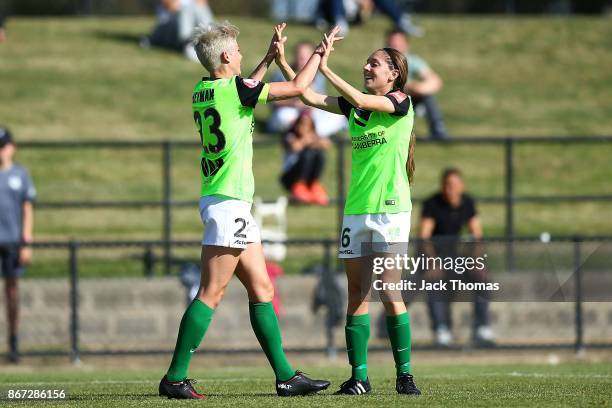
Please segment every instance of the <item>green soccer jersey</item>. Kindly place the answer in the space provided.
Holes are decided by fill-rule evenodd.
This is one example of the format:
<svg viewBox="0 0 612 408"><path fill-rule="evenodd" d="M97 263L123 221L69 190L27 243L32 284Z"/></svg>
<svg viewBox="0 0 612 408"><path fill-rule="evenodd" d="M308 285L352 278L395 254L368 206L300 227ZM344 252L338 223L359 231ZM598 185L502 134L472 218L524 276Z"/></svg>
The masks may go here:
<svg viewBox="0 0 612 408"><path fill-rule="evenodd" d="M348 215L385 213L397 213L411 210L410 189L406 167L414 118L414 112L410 102L410 97L397 89L385 95L395 106L395 113L375 112L358 109L351 105L343 97L339 97L340 108L349 121L349 134L352 146L352 155L351 178L344 213Z"/></svg>
<svg viewBox="0 0 612 408"><path fill-rule="evenodd" d="M258 102L266 102L270 86L258 81L235 76L228 79L219 79L203 78L196 86L193 92L192 105L194 117L202 145L200 166L201 178L201 196L222 195L249 202L253 201L254 181L252 166L252 137L254 126L253 110Z"/></svg>

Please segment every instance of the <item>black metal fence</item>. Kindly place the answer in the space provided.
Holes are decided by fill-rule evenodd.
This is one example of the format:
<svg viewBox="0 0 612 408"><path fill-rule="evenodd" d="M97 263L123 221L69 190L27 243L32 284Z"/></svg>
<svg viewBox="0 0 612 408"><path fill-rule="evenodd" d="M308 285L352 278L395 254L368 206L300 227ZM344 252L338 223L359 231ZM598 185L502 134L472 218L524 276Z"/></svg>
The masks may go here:
<svg viewBox="0 0 612 408"><path fill-rule="evenodd" d="M165 273L169 275L172 256L173 225L172 210L178 207L197 206L196 200L176 200L173 196L172 174L173 168L172 152L177 149L197 149L199 145L195 142L165 140L167 141L25 141L20 143L21 149L98 149L102 148L119 149L135 149L152 148L161 150L161 174L162 196L152 200L108 200L48 201L40 200L37 205L37 209L50 210L72 208L138 208L153 207L162 209L162 228L160 239L164 244ZM418 144L433 144L442 146L457 145L493 145L503 149L504 155L504 194L500 196L486 196L474 197L481 203L503 204L505 213L505 226L504 237L507 241L506 264L509 270L513 269L512 243L515 236L515 203L556 203L612 202L612 194L572 195L516 195L515 168L515 146L531 144L566 145L586 144L612 146L612 136L582 136L580 137L515 137L495 138L473 137L458 137L443 141L435 141L427 139L418 140ZM339 231L342 221L343 209L347 188L346 164L345 159L351 141L341 138L334 139L337 159L335 168L337 188L337 195L329 204L337 206L337 222ZM279 145L275 140L254 141L254 148ZM422 198L414 197L413 202L421 202ZM263 197L269 200L274 197ZM602 155L607 153L602 149Z"/></svg>
<svg viewBox="0 0 612 408"><path fill-rule="evenodd" d="M152 261L151 256L152 248L160 248L163 253L162 259L166 274L170 274L174 259L172 249L183 246L200 246L199 242L174 240L172 209L197 205L196 200L176 200L173 194L173 162L172 153L177 149L198 149L197 142L167 141L25 141L20 143L21 150L34 149L159 149L161 153L161 197L150 200L86 200L38 201L37 209L47 211L74 208L106 209L113 208L162 208L162 229L159 240L149 241L90 241L40 242L34 245L40 248L55 248L67 251L70 283L70 355L76 360L83 353L99 354L104 352L82 351L79 340L79 251L83 249L129 247L143 249L145 264ZM520 203L553 203L612 202L612 194L582 195L516 195L515 166L515 146L529 144L555 144L570 145L585 144L610 146L612 137L555 137L453 138L447 141L418 140L418 144L459 145L492 145L503 149L504 195L475 197L481 202L504 205L505 217L505 231L502 237L487 239L491 242L503 243L506 247L505 269L510 271L514 269L515 258L513 249L517 242L531 242L537 239L532 237L517 237L515 233L515 204ZM584 242L609 240L609 237L556 237L552 239L574 243L573 260L575 270L576 288L574 329L576 339L571 343L548 347L573 347L579 350L585 347L580 266L582 261L581 247ZM337 224L341 224L347 187L346 155L350 150L350 141L340 138L335 140L336 158L335 175L337 186L337 196L330 201L330 205L337 208ZM302 245L321 246L324 252L324 271L322 279L329 279L329 273L335 270L335 257L331 255L336 243L336 239L292 239L285 242L288 246ZM334 339L331 325L326 325L327 352L333 352ZM254 142L254 148L278 145L276 140ZM29 354L66 354L62 352L40 351ZM160 350L142 350L134 353L167 352ZM588 347L607 347L612 344L593 344ZM514 345L508 348L533 347L528 345ZM415 196L414 201L419 202L421 198ZM125 353L116 350L111 353Z"/></svg>
<svg viewBox="0 0 612 408"><path fill-rule="evenodd" d="M183 247L198 247L202 244L198 241L82 241L70 240L72 241L40 242L33 244L34 248L61 250L66 251L67 257L66 267L69 281L69 315L68 328L70 343L69 351L45 350L26 352L25 356L45 356L50 355L61 356L65 355L76 361L81 355L128 354L152 354L167 353L171 350L119 350L115 349L101 350L83 350L80 341L81 326L79 314L80 306L79 284L80 272L79 251L95 249L102 251L107 251L112 248L137 248L145 252L152 248ZM502 350L523 349L564 348L569 349L573 348L578 352L588 348L599 348L612 347L612 340L601 342L585 342L584 318L583 305L585 297L583 285L583 267L585 259L583 247L590 243L612 242L612 237L587 237L553 238L551 242L564 243L572 246L570 262L573 266L574 294L571 300L574 304L574 342L547 344L515 344L497 346ZM300 240L293 239L282 242L288 246L321 246L323 250L323 266L320 281L329 288L336 272L333 253L337 244L335 240L304 239ZM329 355L335 355L334 320L331 316L338 304L332 292L328 292L328 296L323 300L328 317L322 331L328 345L324 348L303 348L293 350L303 352L325 352ZM514 237L511 242L515 244L523 243L531 245L540 241L540 237ZM492 237L484 240L484 243L502 243L509 244L505 237ZM215 349L214 353L233 352L250 352L252 349ZM429 349L430 346L418 346L414 349ZM419 240L414 240L417 245Z"/></svg>

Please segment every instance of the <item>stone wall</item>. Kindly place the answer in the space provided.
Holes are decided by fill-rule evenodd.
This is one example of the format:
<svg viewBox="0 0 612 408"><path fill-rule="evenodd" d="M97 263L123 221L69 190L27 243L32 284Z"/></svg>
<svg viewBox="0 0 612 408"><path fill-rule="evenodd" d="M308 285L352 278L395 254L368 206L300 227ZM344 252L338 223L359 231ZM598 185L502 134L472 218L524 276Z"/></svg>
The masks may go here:
<svg viewBox="0 0 612 408"><path fill-rule="evenodd" d="M85 349L146 349L156 348L169 349L173 347L179 323L186 304L186 293L177 278L157 278L149 280L137 278L133 279L81 279L80 284L80 344ZM69 350L69 288L67 280L23 279L21 283L21 321L20 338L23 350L50 349ZM574 339L574 303L491 303L493 325L499 339L504 342L568 342ZM325 314L321 309L317 315L311 312L312 295L316 284L316 277L282 277L278 282L284 314L281 320L285 346L323 346L325 342L324 328ZM258 347L250 326L246 293L236 278L230 285L206 336L205 343L211 347ZM612 303L586 303L584 307L585 337L587 341L612 341ZM422 301L410 306L414 342L428 342L431 338L426 306ZM454 332L459 341L468 341L470 336L471 308L470 303L458 303L453 306ZM6 333L5 309L3 301L0 307L0 332ZM376 321L382 311L381 304L372 304L371 320ZM344 338L342 326L335 330L336 344L343 348ZM0 351L5 349L4 341L0 341ZM373 339L377 330L373 327Z"/></svg>

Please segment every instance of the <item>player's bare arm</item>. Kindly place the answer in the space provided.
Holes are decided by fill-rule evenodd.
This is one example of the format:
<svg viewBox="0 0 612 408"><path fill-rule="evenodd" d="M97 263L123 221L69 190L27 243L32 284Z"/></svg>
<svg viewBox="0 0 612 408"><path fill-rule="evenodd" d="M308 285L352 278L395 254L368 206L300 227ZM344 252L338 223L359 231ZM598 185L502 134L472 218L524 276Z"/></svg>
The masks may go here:
<svg viewBox="0 0 612 408"><path fill-rule="evenodd" d="M286 41L286 36L283 40L282 32L286 26L286 23L282 23L274 26L274 33L272 37L268 48L262 60L254 70L249 76L250 79L253 79L258 81L262 81L269 67L275 59L277 51L277 42L282 41Z"/></svg>
<svg viewBox="0 0 612 408"><path fill-rule="evenodd" d="M337 38L329 37L326 33L322 43L324 51L319 68L323 74L343 97L352 105L359 109L382 112L393 113L395 109L394 105L389 99L382 95L372 95L363 93L345 81L328 67L327 61L333 49L333 45ZM367 66L375 66L381 62L371 57L369 57Z"/></svg>
<svg viewBox="0 0 612 408"><path fill-rule="evenodd" d="M338 98L333 96L325 95L317 93L309 86L300 97L303 103L309 106L313 107L337 114L342 114L338 102ZM294 79L296 75L294 71L288 63L285 57L284 46L284 41L277 41L277 49L275 61L287 81L290 81ZM277 31L277 35L280 39L280 35Z"/></svg>
<svg viewBox="0 0 612 408"><path fill-rule="evenodd" d="M321 44L313 53L306 65L302 68L292 80L285 82L279 82L271 83L269 92L268 101L280 100L292 97L302 96L304 93L310 86L316 74L324 49ZM339 31L339 27L334 27L329 33L328 37L332 42ZM279 35L277 33L277 41Z"/></svg>

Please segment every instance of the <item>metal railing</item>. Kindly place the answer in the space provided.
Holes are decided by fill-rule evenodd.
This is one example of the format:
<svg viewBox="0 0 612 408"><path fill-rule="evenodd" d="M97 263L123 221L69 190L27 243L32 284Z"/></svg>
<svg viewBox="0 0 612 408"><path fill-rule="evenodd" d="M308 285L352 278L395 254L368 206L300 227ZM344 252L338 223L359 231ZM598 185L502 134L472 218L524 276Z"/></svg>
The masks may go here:
<svg viewBox="0 0 612 408"><path fill-rule="evenodd" d="M68 241L40 242L33 244L34 248L58 249L67 251L67 265L69 284L69 326L70 352L50 351L39 351L24 353L24 355L40 356L53 355L69 355L72 360L77 361L81 355L128 354L154 354L171 352L167 350L82 350L79 339L81 330L79 314L80 307L79 284L79 251L87 249L107 250L111 248L141 248L146 251L156 247L164 249L171 247L201 247L201 241L83 241L72 240ZM612 236L584 237L575 236L573 237L555 237L550 242L571 243L573 247L572 260L574 271L574 341L570 343L542 344L516 344L499 346L498 349L509 349L574 348L578 353L586 348L603 348L612 347L612 342L586 343L584 339L583 287L582 283L583 277L582 268L584 259L582 253L583 244L595 242L612 242ZM335 278L336 270L332 253L338 242L334 239L294 239L281 242L288 246L323 246L323 265L320 282L330 288L329 282ZM332 307L337 307L337 299L332 299L333 295L329 295L324 302L327 307L328 318L323 329L326 340L326 348L300 348L293 351L310 352L325 352L330 356L336 354L334 334L334 325L331 318ZM513 243L531 243L540 241L539 237L513 237ZM492 237L483 239L483 243L508 243L505 237ZM251 349L218 350L214 352L250 352ZM430 346L416 346L415 349L430 349ZM416 238L413 243L418 245L420 240ZM273 243L278 243L271 241L263 241Z"/></svg>
<svg viewBox="0 0 612 408"><path fill-rule="evenodd" d="M154 148L161 150L161 165L162 197L151 200L136 200L48 201L40 200L37 204L37 208L47 210L73 208L138 208L149 207L162 208L162 222L161 241L167 243L172 242L173 232L172 209L176 207L196 206L196 200L174 200L173 195L172 172L172 153L174 149L199 149L197 142L164 140L166 141L20 141L20 147L24 149L75 149L79 148L98 149L102 148L121 149L131 149ZM514 206L518 203L551 203L612 202L612 194L576 195L549 195L545 196L519 195L515 194L514 149L515 145L536 144L612 144L612 136L583 136L579 137L515 137L495 138L473 137L456 137L441 142L427 139L418 139L417 144L434 144L442 146L457 145L491 145L500 146L504 151L504 194L500 196L479 196L475 197L479 202L503 204L505 213L505 227L504 236L508 243L506 259L508 269L513 270L512 244L515 233L515 215ZM351 141L341 138L334 138L337 158L335 168L336 174L337 196L329 202L337 207L337 224L340 231L347 188L346 165L346 151ZM168 243L164 248L165 272L170 274L171 247ZM279 145L276 140L260 140L254 142L254 148ZM422 198L414 197L413 202L421 202ZM269 201L273 197L263 197Z"/></svg>

